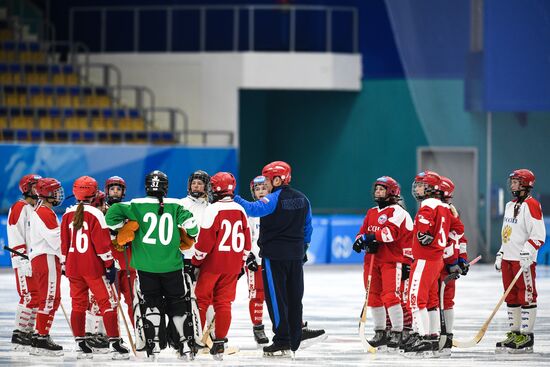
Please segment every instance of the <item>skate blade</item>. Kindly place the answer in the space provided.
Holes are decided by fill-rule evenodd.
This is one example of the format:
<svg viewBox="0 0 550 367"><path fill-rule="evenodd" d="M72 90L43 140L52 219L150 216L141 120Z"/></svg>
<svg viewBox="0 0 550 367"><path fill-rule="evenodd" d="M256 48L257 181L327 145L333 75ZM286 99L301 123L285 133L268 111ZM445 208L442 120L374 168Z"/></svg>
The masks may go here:
<svg viewBox="0 0 550 367"><path fill-rule="evenodd" d="M445 348L439 351L439 356L442 357L450 357L451 355L451 349L449 348Z"/></svg>
<svg viewBox="0 0 550 367"><path fill-rule="evenodd" d="M533 348L531 347L526 347L528 348L514 349L509 348L508 353L513 354L529 354L533 353Z"/></svg>
<svg viewBox="0 0 550 367"><path fill-rule="evenodd" d="M25 352L30 352L32 349L31 345L14 344L12 348L12 351Z"/></svg>
<svg viewBox="0 0 550 367"><path fill-rule="evenodd" d="M433 351L425 351L421 352L407 352L403 354L405 356L404 357L412 359L430 358L434 358L434 354Z"/></svg>
<svg viewBox="0 0 550 367"><path fill-rule="evenodd" d="M63 350L57 351L44 350L39 348L34 348L33 352L29 354L32 354L30 355L49 357L57 357L62 356L64 355Z"/></svg>
<svg viewBox="0 0 550 367"><path fill-rule="evenodd" d="M84 359L93 359L93 354L91 353L77 353L77 360Z"/></svg>
<svg viewBox="0 0 550 367"><path fill-rule="evenodd" d="M110 349L108 348L101 348L91 347L92 350L94 354L106 354L110 353Z"/></svg>
<svg viewBox="0 0 550 367"><path fill-rule="evenodd" d="M281 350L283 351L271 352L264 352L263 355L265 357L272 357L276 358L281 357L291 357L291 351L289 350Z"/></svg>
<svg viewBox="0 0 550 367"><path fill-rule="evenodd" d="M508 352L509 348L505 347L496 347L495 350L495 354L508 354Z"/></svg>
<svg viewBox="0 0 550 367"><path fill-rule="evenodd" d="M376 353L388 353L389 351L387 345L383 345L385 346L379 346L374 348L376 351Z"/></svg>
<svg viewBox="0 0 550 367"><path fill-rule="evenodd" d="M225 355L230 355L238 353L240 350L240 348L239 347L229 346L227 347L225 347L224 352ZM203 348L198 351L198 354L210 354L210 352L209 348Z"/></svg>
<svg viewBox="0 0 550 367"><path fill-rule="evenodd" d="M308 339L303 341L301 341L299 349L305 349L310 347L315 344L325 341L328 337L329 336L325 333L315 338Z"/></svg>
<svg viewBox="0 0 550 367"><path fill-rule="evenodd" d="M217 353L219 354L216 354L212 356L214 360L218 361L222 361L223 359L223 355L225 354L221 353Z"/></svg>

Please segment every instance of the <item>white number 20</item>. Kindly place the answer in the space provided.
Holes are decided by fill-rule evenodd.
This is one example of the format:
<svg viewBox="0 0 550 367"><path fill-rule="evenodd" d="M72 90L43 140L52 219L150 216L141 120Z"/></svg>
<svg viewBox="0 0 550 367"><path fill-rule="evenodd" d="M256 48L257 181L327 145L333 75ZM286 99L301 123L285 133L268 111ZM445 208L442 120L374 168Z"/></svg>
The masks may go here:
<svg viewBox="0 0 550 367"><path fill-rule="evenodd" d="M151 238L151 235L155 232L158 223L158 237L162 245L170 245L173 235L174 224L172 217L169 213L164 213L158 219L156 214L149 212L144 215L143 219L144 223L151 222L151 223L144 237L142 242L153 245L157 244L156 238Z"/></svg>
<svg viewBox="0 0 550 367"><path fill-rule="evenodd" d="M243 231L242 233L243 224L241 220L236 221L233 225L228 219L224 219L221 224L222 229L224 232L218 248L219 252L230 252L232 247L234 252L239 253L244 249L245 241L245 237ZM230 244L226 243L229 237L231 237Z"/></svg>

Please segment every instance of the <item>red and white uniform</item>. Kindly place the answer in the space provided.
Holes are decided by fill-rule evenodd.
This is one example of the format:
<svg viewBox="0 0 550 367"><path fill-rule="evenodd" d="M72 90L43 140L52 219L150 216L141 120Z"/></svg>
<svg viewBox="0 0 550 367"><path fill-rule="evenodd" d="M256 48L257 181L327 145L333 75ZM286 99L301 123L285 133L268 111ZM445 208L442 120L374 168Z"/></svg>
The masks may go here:
<svg viewBox="0 0 550 367"><path fill-rule="evenodd" d="M17 307L16 322L15 329L26 332L30 332L34 330L37 309L36 290L35 282L33 277L28 277L20 273L19 269L22 258L12 253L11 256L12 266L15 272L16 284L17 289L20 299ZM33 207L24 200L20 200L13 204L8 213L7 229L8 241L8 246L12 249L26 255L29 253L27 246L29 238L29 220Z"/></svg>
<svg viewBox="0 0 550 367"><path fill-rule="evenodd" d="M39 205L31 212L29 222L30 229L29 234L29 247L30 251L29 256L32 265L33 275L37 289L37 300L38 308L36 320L36 331L41 335L48 335L56 311L59 306L60 300L60 291L59 287L60 283L61 269L60 256L61 258L60 243L61 245L59 222L53 210L43 205Z"/></svg>
<svg viewBox="0 0 550 367"><path fill-rule="evenodd" d="M439 306L438 281L444 265L443 258L443 253L448 241L450 229L458 225L450 209L449 205L436 198L430 198L423 200L415 218L412 242L412 252L414 260L412 265L409 286L409 302L419 335L426 335L430 333L436 333L439 326L439 320L431 322L428 315L428 310L434 310ZM421 245L417 237L417 233L429 233L433 238L432 242L425 246ZM439 316L438 311L432 314Z"/></svg>
<svg viewBox="0 0 550 367"><path fill-rule="evenodd" d="M445 265L455 264L458 260L460 258L467 260L467 243L468 241L464 233L464 227L459 217L454 217L457 224L449 233L447 246L445 247L443 257ZM444 310L449 310L453 308L456 289L456 280L452 280L446 284L443 300L444 304ZM439 280L443 281L449 274L446 267L443 267Z"/></svg>
<svg viewBox="0 0 550 367"><path fill-rule="evenodd" d="M73 221L78 205L70 206L62 217L61 232L61 241L62 253L65 258L66 274L70 281L72 302L71 323L74 337L85 337L85 331L86 311L89 305L89 290L93 293L101 310L106 331L109 337L119 337L116 308L117 304L116 296L108 282L104 276L106 268L111 266L114 260L110 249L111 240L110 233L105 221L103 213L98 209L85 203L83 214L83 226L78 230L73 230Z"/></svg>
<svg viewBox="0 0 550 367"><path fill-rule="evenodd" d="M113 256L117 261L120 266L120 270L116 274L117 278L115 282L118 286L118 297L120 300L120 294L124 294L124 299L127 307L130 320L133 320L133 287L136 277L136 270L129 266L131 259L131 243L129 243L125 250L127 255L127 265L124 252L119 251L112 246L111 247L111 251ZM130 276L130 280L128 280L128 275Z"/></svg>
<svg viewBox="0 0 550 367"><path fill-rule="evenodd" d="M251 271L246 267L249 295L249 312L253 325L260 325L263 321L263 304L265 299L262 275L261 259L259 254L260 250L258 243L258 241L260 230L260 218L254 217L248 217L251 234L251 251L255 256L258 266L258 270L255 272Z"/></svg>
<svg viewBox="0 0 550 367"><path fill-rule="evenodd" d="M403 255L403 247L410 242L413 226L412 220L408 212L395 203L381 209L377 206L368 210L358 236L365 234L374 234L379 245L377 253L373 255L365 253L364 272L364 283L366 288L367 282L369 265L372 258L374 259L368 305L370 307L389 307L399 304L401 299L400 295Z"/></svg>
<svg viewBox="0 0 550 367"><path fill-rule="evenodd" d="M200 272L195 291L202 325L205 325L207 307L213 305L216 317L215 334L217 338L225 338L231 322L231 303L235 300L236 286L238 276L251 249L250 231L246 214L241 206L237 204L228 196L206 207L202 220L201 228L195 248L195 253L192 259L193 264L200 267Z"/></svg>
<svg viewBox="0 0 550 367"><path fill-rule="evenodd" d="M541 206L537 200L530 196L520 204L515 200L508 202L505 209L502 231L502 240L501 251L503 252L502 271L502 276L504 289L507 289L515 275L520 269L519 261L520 259L520 251L526 246L531 252L535 261L539 249L544 243L546 233ZM508 304L527 306L535 305L537 298L535 279L536 274L535 269L536 263L533 263L530 268L530 272L524 272L506 298ZM516 217L514 211L517 204L519 206Z"/></svg>

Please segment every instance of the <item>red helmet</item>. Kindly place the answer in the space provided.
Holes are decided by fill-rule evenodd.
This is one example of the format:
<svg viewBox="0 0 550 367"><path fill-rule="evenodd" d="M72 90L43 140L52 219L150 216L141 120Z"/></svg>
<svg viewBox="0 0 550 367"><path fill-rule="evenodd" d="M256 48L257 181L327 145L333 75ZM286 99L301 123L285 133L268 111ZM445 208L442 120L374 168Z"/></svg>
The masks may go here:
<svg viewBox="0 0 550 367"><path fill-rule="evenodd" d="M75 197L78 201L90 201L95 198L98 190L98 186L97 182L93 177L87 176L81 176L74 181L73 188L73 193Z"/></svg>
<svg viewBox="0 0 550 367"><path fill-rule="evenodd" d="M276 177L280 177L285 185L289 184L291 180L291 169L290 165L285 162L281 161L275 161L270 163L265 166L262 171L262 175L272 181Z"/></svg>
<svg viewBox="0 0 550 367"><path fill-rule="evenodd" d="M51 203L55 206L58 206L63 202L64 198L64 190L59 181L53 178L42 178L38 180L36 186L36 190L38 195L40 199L51 199L55 200Z"/></svg>
<svg viewBox="0 0 550 367"><path fill-rule="evenodd" d="M394 196L399 197L400 195L400 187L397 181L392 178L393 177L388 176L384 176L377 178L373 186L380 185L386 188L388 197L389 196Z"/></svg>
<svg viewBox="0 0 550 367"><path fill-rule="evenodd" d="M97 208L101 208L105 203L105 199L106 197L105 192L104 192L100 190L97 193L97 194L93 200L91 201L91 205Z"/></svg>
<svg viewBox="0 0 550 367"><path fill-rule="evenodd" d="M36 184L42 177L36 174L29 174L22 177L19 183L19 187L20 191L24 194L27 194L31 192L32 186Z"/></svg>
<svg viewBox="0 0 550 367"><path fill-rule="evenodd" d="M224 196L233 196L236 185L236 181L234 177L231 173L227 172L219 172L212 176L210 181L212 193L215 201L220 199Z"/></svg>
<svg viewBox="0 0 550 367"><path fill-rule="evenodd" d="M509 175L509 179L516 179L520 181L520 185L527 188L533 188L535 183L535 176L533 172L527 169L517 169L519 170L515 170Z"/></svg>
<svg viewBox="0 0 550 367"><path fill-rule="evenodd" d="M441 176L437 173L433 171L426 170L417 174L413 183L412 192L413 196L418 200L422 200L428 196L433 196L440 192L441 180ZM418 194L415 188L420 185L424 185L424 194L422 195Z"/></svg>
<svg viewBox="0 0 550 367"><path fill-rule="evenodd" d="M256 176L250 183L250 189L252 197L254 200L258 200L258 199L255 194L255 192L254 190L256 186L261 185L265 185L266 181L266 177L262 176Z"/></svg>
<svg viewBox="0 0 550 367"><path fill-rule="evenodd" d="M452 180L447 177L443 176L441 176L441 182L440 186L441 190L443 193L443 198L446 199L451 199L453 196L455 188L455 185Z"/></svg>
<svg viewBox="0 0 550 367"><path fill-rule="evenodd" d="M111 205L117 202L120 202L125 196L126 188L126 184L124 179L118 176L110 176L106 181L104 186L104 190L106 194L107 202ZM109 189L113 186L118 186L121 188L122 194L120 198L118 197L113 197L109 196Z"/></svg>

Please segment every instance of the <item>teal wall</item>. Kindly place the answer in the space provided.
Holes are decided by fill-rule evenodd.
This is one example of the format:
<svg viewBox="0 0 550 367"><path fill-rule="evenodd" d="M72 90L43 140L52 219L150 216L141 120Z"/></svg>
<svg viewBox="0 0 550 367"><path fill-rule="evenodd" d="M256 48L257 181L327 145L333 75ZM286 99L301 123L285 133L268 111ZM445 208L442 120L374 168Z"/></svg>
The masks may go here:
<svg viewBox="0 0 550 367"><path fill-rule="evenodd" d="M266 162L281 159L289 162L293 168L293 186L308 194L315 213L331 212L342 213L362 212L372 205L371 186L373 180L382 175L390 175L401 183L407 206L412 209L416 207L409 190L416 172L416 152L418 146L468 146L478 148L480 199L485 196L486 146L486 115L464 111L464 89L462 80L364 80L362 92L282 91L263 91L245 90L240 92L240 177L247 182L260 172ZM532 168L537 176L537 188L539 192L550 193L550 173L545 146L550 139L550 113L528 114L527 124L519 124L516 114L493 114L493 175L495 184L505 184L508 173L516 167ZM501 218L494 220L492 247L498 247ZM480 200L479 215L481 232L484 233L485 207L484 201ZM241 193L247 194L249 185L244 192L241 184Z"/></svg>

